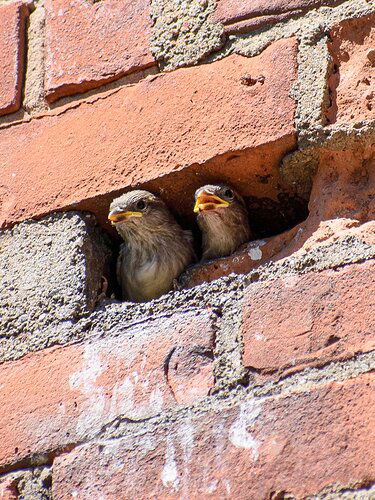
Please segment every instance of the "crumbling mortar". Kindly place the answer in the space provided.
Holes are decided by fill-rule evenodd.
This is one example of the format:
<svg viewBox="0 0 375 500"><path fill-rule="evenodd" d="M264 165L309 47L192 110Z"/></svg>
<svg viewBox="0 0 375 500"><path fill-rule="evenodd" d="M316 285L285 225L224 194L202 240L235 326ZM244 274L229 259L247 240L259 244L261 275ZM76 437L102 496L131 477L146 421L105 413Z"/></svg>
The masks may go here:
<svg viewBox="0 0 375 500"><path fill-rule="evenodd" d="M283 159L280 167L282 176L287 185L291 187L299 196L308 199L310 194L314 175L316 173L319 161L319 154L321 149L334 151L355 150L375 145L375 120L364 120L353 124L337 124L325 126L313 125L307 129L299 132L299 149L286 155Z"/></svg>
<svg viewBox="0 0 375 500"><path fill-rule="evenodd" d="M52 471L51 467L45 467L25 468L8 473L4 476L0 476L0 482L5 481L13 483L15 491L16 491L18 500L48 500L52 499L52 491L51 487L52 483Z"/></svg>
<svg viewBox="0 0 375 500"><path fill-rule="evenodd" d="M190 1L166 0L151 0L151 17L153 21L151 47L151 51L162 70L169 71L184 66L198 63L213 51L220 49L225 43L222 25L209 22L209 17L216 7L216 0L194 0Z"/></svg>
<svg viewBox="0 0 375 500"><path fill-rule="evenodd" d="M28 19L27 32L26 72L25 77L23 108L28 113L42 112L48 109L47 103L44 98L44 74L45 70L44 53L45 12L44 5L44 1L32 4L31 12Z"/></svg>
<svg viewBox="0 0 375 500"><path fill-rule="evenodd" d="M326 487L315 495L309 495L305 500L373 500L375 497L375 478L371 479L367 479L360 481L354 481L344 485L337 483Z"/></svg>

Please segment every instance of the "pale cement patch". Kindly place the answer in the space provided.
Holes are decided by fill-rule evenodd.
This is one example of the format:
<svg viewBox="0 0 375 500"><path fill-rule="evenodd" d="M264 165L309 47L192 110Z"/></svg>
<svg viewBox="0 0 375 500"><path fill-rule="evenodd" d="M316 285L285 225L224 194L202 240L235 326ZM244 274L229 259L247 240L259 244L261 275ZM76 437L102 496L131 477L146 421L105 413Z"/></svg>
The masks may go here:
<svg viewBox="0 0 375 500"><path fill-rule="evenodd" d="M38 4L35 10L29 16L27 52L26 74L24 94L24 109L29 113L41 112L49 108L44 98L44 38L45 16L45 10L42 4Z"/></svg>

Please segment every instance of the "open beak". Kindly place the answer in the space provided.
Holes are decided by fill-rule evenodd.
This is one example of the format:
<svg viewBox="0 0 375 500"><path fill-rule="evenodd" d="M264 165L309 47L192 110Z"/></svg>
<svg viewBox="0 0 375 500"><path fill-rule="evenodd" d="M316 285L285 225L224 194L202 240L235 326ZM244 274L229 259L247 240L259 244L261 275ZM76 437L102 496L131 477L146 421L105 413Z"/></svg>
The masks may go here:
<svg viewBox="0 0 375 500"><path fill-rule="evenodd" d="M113 224L115 224L119 222L124 222L131 218L132 217L141 217L144 215L140 212L124 211L117 209L113 210L109 213L108 218L111 222Z"/></svg>
<svg viewBox="0 0 375 500"><path fill-rule="evenodd" d="M201 192L197 197L196 202L194 208L194 213L198 213L205 210L212 210L221 207L229 207L229 202L223 200L219 197L205 192Z"/></svg>

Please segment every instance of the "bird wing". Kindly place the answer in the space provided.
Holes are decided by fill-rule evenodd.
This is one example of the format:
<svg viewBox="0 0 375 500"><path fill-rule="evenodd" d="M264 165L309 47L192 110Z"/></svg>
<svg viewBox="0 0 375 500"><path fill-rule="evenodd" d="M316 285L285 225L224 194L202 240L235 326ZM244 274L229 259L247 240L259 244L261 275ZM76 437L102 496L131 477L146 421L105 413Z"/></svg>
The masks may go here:
<svg viewBox="0 0 375 500"><path fill-rule="evenodd" d="M122 277L127 250L127 248L125 242L120 245L119 255L118 256L116 268L116 274L117 280L121 287L123 286L123 275Z"/></svg>
<svg viewBox="0 0 375 500"><path fill-rule="evenodd" d="M194 245L195 243L192 231L190 230L183 230L184 237L188 244L192 249L192 261L197 261L197 259L196 250Z"/></svg>

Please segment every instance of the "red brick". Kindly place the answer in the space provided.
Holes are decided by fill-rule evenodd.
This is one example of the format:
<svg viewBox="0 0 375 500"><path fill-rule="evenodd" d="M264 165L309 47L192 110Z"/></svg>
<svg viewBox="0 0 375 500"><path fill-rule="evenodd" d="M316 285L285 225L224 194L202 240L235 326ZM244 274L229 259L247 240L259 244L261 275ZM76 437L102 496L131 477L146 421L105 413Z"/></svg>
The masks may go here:
<svg viewBox="0 0 375 500"><path fill-rule="evenodd" d="M0 5L0 66L1 70L0 89L0 115L15 112L20 108L22 91L25 49L25 25L28 9L26 5L20 2L17 2Z"/></svg>
<svg viewBox="0 0 375 500"><path fill-rule="evenodd" d="M74 2L67 0L46 0L46 72L45 87L48 100L52 102L62 96L82 92L118 78L126 74L149 67L155 63L149 48L151 20L149 10L149 0L103 0L96 2L81 0Z"/></svg>
<svg viewBox="0 0 375 500"><path fill-rule="evenodd" d="M212 16L213 21L220 22L227 26L225 31L235 31L239 29L246 30L253 30L267 24L273 24L293 15L302 13L303 11L325 5L333 5L338 4L341 0L218 0L217 6Z"/></svg>
<svg viewBox="0 0 375 500"><path fill-rule="evenodd" d="M360 483L375 476L375 419L374 406L375 402L374 373L354 380L317 386L307 391L264 400L249 399L239 407L199 416L192 416L148 434L85 445L57 458L53 465L53 494L60 500L76 497L84 500L101 496L108 498L228 498L269 499L277 492L287 492L299 499L317 493L327 485L346 485Z"/></svg>
<svg viewBox="0 0 375 500"><path fill-rule="evenodd" d="M0 483L0 500L17 500L19 497L17 490L17 480L15 479L7 479L1 482Z"/></svg>
<svg viewBox="0 0 375 500"><path fill-rule="evenodd" d="M333 61L333 72L329 80L332 103L326 114L330 123L346 123L375 119L375 88L374 63L368 54L375 46L375 14L363 18L344 21L335 27L330 34L332 40L328 45Z"/></svg>
<svg viewBox="0 0 375 500"><path fill-rule="evenodd" d="M172 73L148 78L133 87L123 88L80 104L54 111L44 117L0 131L0 163L2 167L2 179L3 207L0 213L0 224L6 225L61 208L77 208L93 211L104 224L110 201L120 190L140 185L159 193L179 215L192 215L193 195L196 188L211 180L229 180L245 195L267 196L275 199L282 184L279 169L280 159L295 146L294 114L295 102L289 96L290 88L296 77L297 42L293 39L285 39L274 43L258 56L251 58L234 55L217 62L197 67L180 69ZM242 84L243 75L264 75L264 83L249 86ZM262 183L259 178L269 174L268 184Z"/></svg>
<svg viewBox="0 0 375 500"><path fill-rule="evenodd" d="M252 284L247 290L244 298L242 332L244 344L243 362L245 366L264 373L277 371L279 373L288 369L300 369L307 365L321 365L331 360L349 358L360 352L366 352L375 349L375 318L373 312L375 305L375 261L370 261L363 264L352 265L338 271L331 270L299 276L284 278L272 282Z"/></svg>
<svg viewBox="0 0 375 500"><path fill-rule="evenodd" d="M169 382L170 366L169 358L176 351L184 354L186 359L194 355L194 378L184 382L189 386L190 402L206 395L213 382L212 363L205 358L197 358L196 352L213 352L213 332L209 315L205 313L174 314L171 318L157 320L122 331L120 324L115 328L120 335L71 346L48 349L0 366L2 412L0 416L0 466L21 461L32 453L46 453L79 441L88 435L95 435L104 425L120 415L135 419L154 415L179 403ZM183 375L182 371L178 374L183 385ZM186 371L186 378L192 374Z"/></svg>

